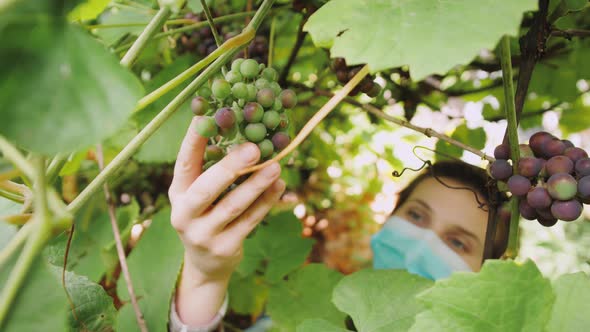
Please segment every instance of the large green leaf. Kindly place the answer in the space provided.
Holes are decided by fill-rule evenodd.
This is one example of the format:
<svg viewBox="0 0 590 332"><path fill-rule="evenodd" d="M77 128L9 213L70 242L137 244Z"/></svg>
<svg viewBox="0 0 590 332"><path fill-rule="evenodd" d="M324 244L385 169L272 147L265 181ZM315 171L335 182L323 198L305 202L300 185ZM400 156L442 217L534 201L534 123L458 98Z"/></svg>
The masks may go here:
<svg viewBox="0 0 590 332"><path fill-rule="evenodd" d="M465 123L456 128L451 136L451 138L455 139L476 149L482 149L484 148L487 136L485 130L481 127L473 129L469 129ZM450 144L445 141L439 140L436 145L436 151L446 155L438 154L436 155L436 159L439 160L448 159L447 155L453 157L460 158L463 153L463 149Z"/></svg>
<svg viewBox="0 0 590 332"><path fill-rule="evenodd" d="M254 236L244 241L244 258L236 270L244 276L249 275L259 268L263 268L265 278L271 282L277 282L284 276L304 263L311 250L313 240L301 237L302 227L301 223L292 212L283 212L267 218L266 222L259 225Z"/></svg>
<svg viewBox="0 0 590 332"><path fill-rule="evenodd" d="M307 319L297 326L296 332L315 332L319 331L326 332L348 332L350 331L341 327L337 326L330 322L322 319Z"/></svg>
<svg viewBox="0 0 590 332"><path fill-rule="evenodd" d="M304 28L309 32L317 46L331 47L331 57L344 57L349 64L368 63L372 72L409 64L413 79L419 80L432 73L445 73L455 65L467 63L483 48L493 49L500 37L505 34L517 35L523 12L537 9L537 0L483 0L479 1L465 0L444 1L436 0L334 0L329 2L312 15Z"/></svg>
<svg viewBox="0 0 590 332"><path fill-rule="evenodd" d="M590 323L590 317L587 312L590 312L590 278L582 272L564 275L560 277L553 283L556 299L547 329L548 332L573 332L586 330Z"/></svg>
<svg viewBox="0 0 590 332"><path fill-rule="evenodd" d="M87 331L106 332L112 330L116 320L117 312L113 304L113 300L105 291L101 286L91 281L84 276L80 276L70 272L66 272L66 288L72 299L73 307L69 310L68 318L71 331ZM60 279L63 270L61 267L54 267L54 272ZM75 310L76 316L72 315L72 309Z"/></svg>
<svg viewBox="0 0 590 332"><path fill-rule="evenodd" d="M479 273L471 273L461 272L453 274L449 279L437 281L434 287L418 295L418 299L424 303L428 309L416 316L416 322L410 331L520 331L525 332L542 331L549 320L552 306L555 298L549 280L545 279L532 261L528 261L523 264L518 264L512 261L487 260Z"/></svg>
<svg viewBox="0 0 590 332"><path fill-rule="evenodd" d="M0 63L9 64L0 73L0 119L0 133L21 146L39 152L52 154L63 151L73 151L102 140L115 132L128 117L143 93L141 85L132 73L120 66L117 59L87 33L80 28L67 25L61 16L51 16L51 12L38 9L30 4L19 4L0 16L0 20L6 23L0 27Z"/></svg>
<svg viewBox="0 0 590 332"><path fill-rule="evenodd" d="M94 19L106 8L110 1L111 0L88 0L85 2L81 3L72 10L68 15L68 19L71 21L82 21Z"/></svg>
<svg viewBox="0 0 590 332"><path fill-rule="evenodd" d="M345 314L337 310L331 300L333 288L343 276L337 272L329 269L325 266L321 264L310 264L290 274L288 279L272 287L271 286L267 310L273 321L273 326L276 330L284 332L289 331L295 331L296 327L306 319L319 318L337 324L344 322Z"/></svg>
<svg viewBox="0 0 590 332"><path fill-rule="evenodd" d="M114 238L110 218L107 211L101 191L94 200L89 201L75 217L75 231L73 235L68 258L67 270L72 271L79 275L83 275L95 282L99 281L105 272L111 272L119 263L114 247ZM116 212L117 221L121 234L125 233L139 213L139 205L134 201L130 205L118 208ZM54 265L62 266L68 235L64 233L55 238L46 250L50 260ZM124 244L128 237L123 237Z"/></svg>
<svg viewBox="0 0 590 332"><path fill-rule="evenodd" d="M234 273L231 278L228 289L229 295L229 307L235 312L241 314L249 314L253 316L257 316L261 314L264 308L268 295L268 285L265 284L263 278L255 275L242 276L238 273Z"/></svg>
<svg viewBox="0 0 590 332"><path fill-rule="evenodd" d="M432 286L434 282L401 270L379 270L365 269L343 278L334 289L333 300L338 309L349 314L352 318L356 327L361 331L387 332L392 331L407 331L413 324L415 315L423 310L424 306L415 299L416 294Z"/></svg>
<svg viewBox="0 0 590 332"><path fill-rule="evenodd" d="M65 293L59 280L51 269L48 263L44 260L42 256L38 256L33 262L29 271L26 275L21 287L18 291L17 295L0 330L9 332L16 331L66 331L67 321L67 305ZM4 286L18 256L14 255L4 266L0 267L0 285Z"/></svg>
<svg viewBox="0 0 590 332"><path fill-rule="evenodd" d="M135 156L136 159L143 162L171 162L175 161L181 143L191 122L193 114L190 108L190 103L186 102L162 125L160 129L145 142ZM165 68L146 84L146 90L151 92L170 80L193 64L195 59L192 55L185 55L175 60L175 62ZM139 127L143 127L150 121L177 95L190 83L190 79L186 81L146 108L135 114L133 117Z"/></svg>
<svg viewBox="0 0 590 332"><path fill-rule="evenodd" d="M132 251L128 259L129 270L140 307L149 331L166 331L171 300L182 261L183 255L183 246L177 234L170 224L170 208L166 208L158 213L153 219L150 227L146 229L139 242ZM139 331L132 305L128 302L120 311L117 331ZM125 301L129 301L126 283L122 275L118 281L118 287L117 291L120 298Z"/></svg>

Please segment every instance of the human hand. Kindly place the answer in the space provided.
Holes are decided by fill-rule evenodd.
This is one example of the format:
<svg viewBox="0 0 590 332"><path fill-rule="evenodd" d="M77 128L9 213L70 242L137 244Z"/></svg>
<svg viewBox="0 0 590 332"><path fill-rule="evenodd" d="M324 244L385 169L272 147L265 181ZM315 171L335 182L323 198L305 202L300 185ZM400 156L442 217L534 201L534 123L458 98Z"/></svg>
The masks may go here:
<svg viewBox="0 0 590 332"><path fill-rule="evenodd" d="M171 223L178 233L185 248L185 263L183 275L189 277L196 284L219 281L227 282L243 256L243 240L267 214L271 208L279 199L285 188L285 182L279 179L281 167L275 162L251 175L248 179L228 193L217 204L212 205L219 195L238 178L237 171L257 163L261 153L256 145L248 142L240 145L221 160L204 172L202 168L204 151L208 140L194 131L195 117L182 143L175 166L173 180L168 192L172 206Z"/></svg>

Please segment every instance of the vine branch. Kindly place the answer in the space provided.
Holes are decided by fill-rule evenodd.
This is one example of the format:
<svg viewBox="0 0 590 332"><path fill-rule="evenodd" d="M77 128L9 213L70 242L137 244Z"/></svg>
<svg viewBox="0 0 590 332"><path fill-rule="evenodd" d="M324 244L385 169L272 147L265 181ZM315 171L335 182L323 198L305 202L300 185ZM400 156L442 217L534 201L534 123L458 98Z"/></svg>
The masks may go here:
<svg viewBox="0 0 590 332"><path fill-rule="evenodd" d="M383 112L378 108L371 104L363 104L350 97L346 97L342 100L349 104L363 109L375 115L376 116L385 120L418 132L423 134L428 137L435 137L449 143L489 161L495 161L493 157L487 155L481 151L454 139L446 135L437 132L430 128L425 128L414 125L410 122L393 117ZM335 95L331 92L326 90L314 89L314 94L328 97L332 97ZM293 85L312 90L303 84L293 83Z"/></svg>
<svg viewBox="0 0 590 332"><path fill-rule="evenodd" d="M215 41L218 48L222 43L222 40L218 33L216 28L215 27L211 12L205 0L201 0L201 4L203 8L206 18L211 30Z"/></svg>
<svg viewBox="0 0 590 332"><path fill-rule="evenodd" d="M576 29L568 29L564 30L556 29L552 29L550 36L562 37L567 39L570 40L574 37L590 37L590 30Z"/></svg>
<svg viewBox="0 0 590 332"><path fill-rule="evenodd" d="M22 155L18 149L9 142L4 136L0 135L0 152L2 152L3 156L7 159L31 181L34 177L35 171L33 167L27 159Z"/></svg>
<svg viewBox="0 0 590 332"><path fill-rule="evenodd" d="M120 63L126 67L130 67L133 63L138 57L141 52L145 47L151 38L156 32L157 30L161 29L163 25L171 14L171 9L167 6L162 6L157 13L135 41L131 47L122 59Z"/></svg>
<svg viewBox="0 0 590 332"><path fill-rule="evenodd" d="M513 165L514 174L518 174L519 150L519 144L517 131L518 123L516 112L515 99L513 84L513 76L512 67L510 59L510 42L508 36L504 36L501 41L501 55L502 71L504 82L504 90L506 113L506 117L508 122L508 126L506 132L510 146L511 154ZM508 247L505 254L506 257L512 258L516 257L518 250L518 238L520 215L518 209L518 197L514 194L511 198L511 217L510 226Z"/></svg>
<svg viewBox="0 0 590 332"><path fill-rule="evenodd" d="M117 252L122 273L124 277L135 314L138 325L142 332L147 332L148 330L142 313L137 301L130 273L128 267L119 229L116 217L115 206L111 196L109 187L106 181L103 185L106 200L113 233ZM96 148L96 156L100 171L104 170L104 157L102 145L98 144Z"/></svg>

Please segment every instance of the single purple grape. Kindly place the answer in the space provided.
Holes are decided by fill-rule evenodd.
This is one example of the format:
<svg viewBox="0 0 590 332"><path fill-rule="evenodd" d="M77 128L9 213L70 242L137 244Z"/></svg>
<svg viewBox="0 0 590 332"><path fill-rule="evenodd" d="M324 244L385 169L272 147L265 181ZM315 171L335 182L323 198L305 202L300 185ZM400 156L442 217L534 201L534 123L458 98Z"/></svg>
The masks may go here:
<svg viewBox="0 0 590 332"><path fill-rule="evenodd" d="M529 179L521 175L512 175L508 180L507 184L510 191L513 195L522 196L528 193L529 190L531 186L531 183Z"/></svg>
<svg viewBox="0 0 590 332"><path fill-rule="evenodd" d="M498 159L497 158L490 166L490 171L492 178L496 179L497 180L503 181L507 179L512 175L513 171L512 167L506 160Z"/></svg>
<svg viewBox="0 0 590 332"><path fill-rule="evenodd" d="M228 107L224 107L217 110L215 114L215 119L216 123L219 127L224 129L228 129L232 128L234 124L236 119L234 113L232 109Z"/></svg>
<svg viewBox="0 0 590 332"><path fill-rule="evenodd" d="M574 164L571 159L565 156L561 155L559 156L555 156L549 159L546 164L545 167L549 176L559 173L572 173L574 169Z"/></svg>
<svg viewBox="0 0 590 332"><path fill-rule="evenodd" d="M286 133L282 132L278 132L273 135L271 140L276 150L279 151L283 149L288 146L290 142L290 138Z"/></svg>
<svg viewBox="0 0 590 332"><path fill-rule="evenodd" d="M553 139L546 143L543 148L544 153L547 158L549 158L563 154L566 148L565 144L560 140L558 139Z"/></svg>
<svg viewBox="0 0 590 332"><path fill-rule="evenodd" d="M533 157L523 157L519 159L518 166L518 173L526 177L536 177L539 173L542 167L542 163L541 163L540 159Z"/></svg>
<svg viewBox="0 0 590 332"><path fill-rule="evenodd" d="M520 201L519 206L519 211L522 217L528 220L533 220L537 219L537 214L535 209L528 204L527 200L522 200Z"/></svg>
<svg viewBox="0 0 590 332"><path fill-rule="evenodd" d="M528 191L526 198L527 203L534 209L544 209L550 207L553 200L552 199L548 191L542 187L538 186Z"/></svg>
<svg viewBox="0 0 590 332"><path fill-rule="evenodd" d="M559 200L569 200L573 198L576 194L577 190L577 183L575 179L570 174L564 173L558 173L551 176L547 182L547 189L552 198Z"/></svg>
<svg viewBox="0 0 590 332"><path fill-rule="evenodd" d="M564 155L571 159L575 164L578 160L585 158L588 158L588 155L586 151L580 148L576 147L569 147L571 148L567 148L564 152Z"/></svg>
<svg viewBox="0 0 590 332"><path fill-rule="evenodd" d="M572 199L574 200L562 201L555 201L551 206L551 211L554 217L560 220L567 221L573 221L579 218L582 212L582 204L578 200Z"/></svg>
<svg viewBox="0 0 590 332"><path fill-rule="evenodd" d="M494 151L494 157L497 159L502 159L506 160L510 158L510 146L507 144L501 144L497 146Z"/></svg>
<svg viewBox="0 0 590 332"><path fill-rule="evenodd" d="M590 175L590 158L583 158L578 160L575 164L575 170L578 177L582 177L585 176Z"/></svg>
<svg viewBox="0 0 590 332"><path fill-rule="evenodd" d="M537 157L545 157L545 155L543 151L543 146L549 141L555 138L554 136L549 133L543 131L535 133L531 136L529 140L529 144L532 150Z"/></svg>
<svg viewBox="0 0 590 332"><path fill-rule="evenodd" d="M584 201L588 201L590 198L590 176L585 176L578 180L578 186L577 188L578 192L578 196Z"/></svg>

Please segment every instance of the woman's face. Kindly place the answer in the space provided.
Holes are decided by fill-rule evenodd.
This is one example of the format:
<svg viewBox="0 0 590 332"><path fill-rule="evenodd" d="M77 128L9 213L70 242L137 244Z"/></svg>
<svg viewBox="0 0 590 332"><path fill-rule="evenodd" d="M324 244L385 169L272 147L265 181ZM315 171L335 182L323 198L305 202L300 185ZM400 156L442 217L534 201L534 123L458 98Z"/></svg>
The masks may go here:
<svg viewBox="0 0 590 332"><path fill-rule="evenodd" d="M436 233L448 246L464 259L467 264L475 271L480 271L483 252L488 214L479 208L472 191L448 188L433 178L427 178L417 185L404 204L396 209L393 215L401 217L417 226L429 229ZM466 187L453 179L443 178L440 180L451 187Z"/></svg>

